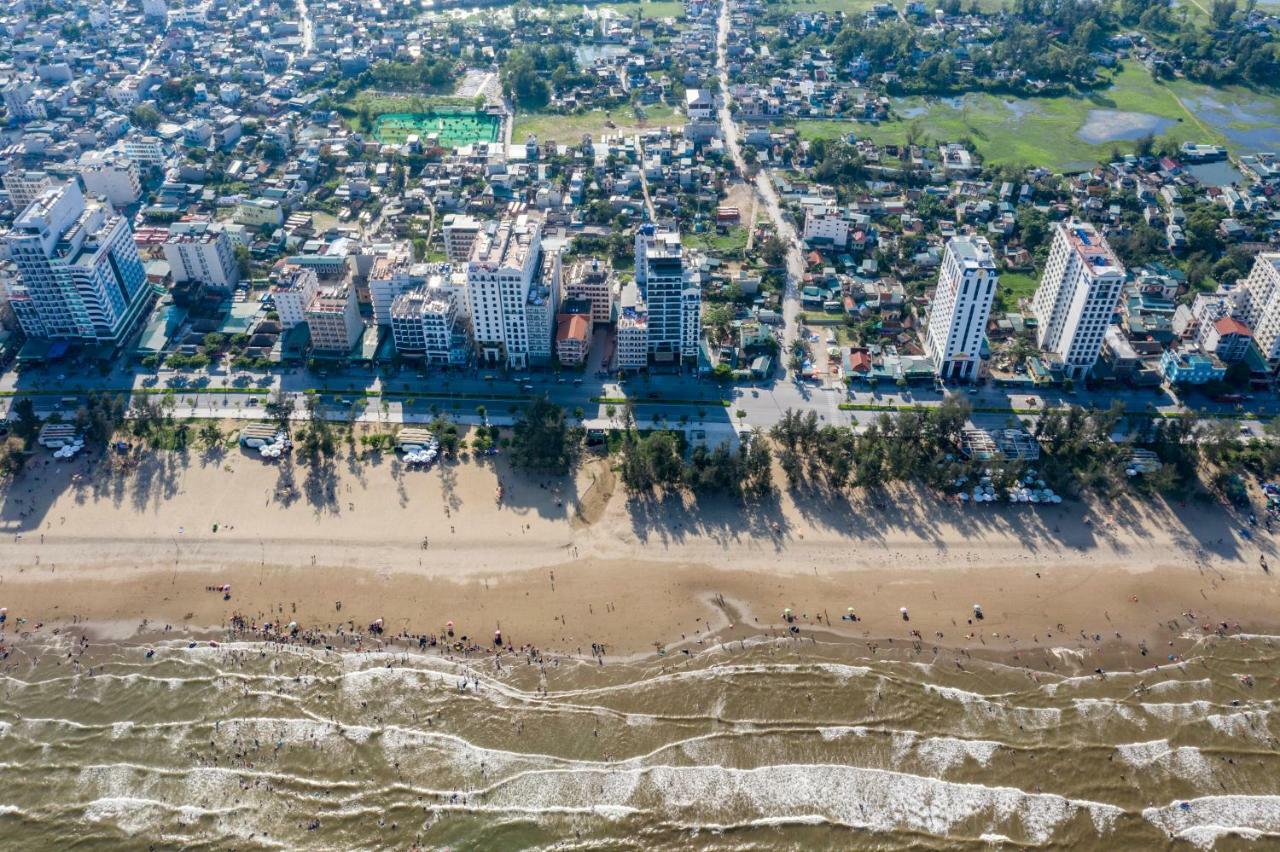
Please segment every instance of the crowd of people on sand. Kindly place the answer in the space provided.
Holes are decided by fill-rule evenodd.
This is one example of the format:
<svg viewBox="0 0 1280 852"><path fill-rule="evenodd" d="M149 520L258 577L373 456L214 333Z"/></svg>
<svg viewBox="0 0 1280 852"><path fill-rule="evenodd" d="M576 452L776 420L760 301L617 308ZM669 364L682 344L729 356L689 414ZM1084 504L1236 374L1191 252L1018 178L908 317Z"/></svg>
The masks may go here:
<svg viewBox="0 0 1280 852"><path fill-rule="evenodd" d="M302 628L295 621L261 620L235 612L229 619L226 640L255 640L277 645L303 645L328 651L382 652L398 649L426 652L432 649L450 659L493 658L501 669L503 655L513 658L522 657L529 663L542 664L545 656L538 648L528 643L516 645L504 637L501 630L496 630L491 643L480 642L456 630L452 620L437 632L412 632L406 628L395 634L387 633L382 619L376 619L361 630L353 620L326 624L324 628ZM560 659L554 658L552 662L557 666Z"/></svg>

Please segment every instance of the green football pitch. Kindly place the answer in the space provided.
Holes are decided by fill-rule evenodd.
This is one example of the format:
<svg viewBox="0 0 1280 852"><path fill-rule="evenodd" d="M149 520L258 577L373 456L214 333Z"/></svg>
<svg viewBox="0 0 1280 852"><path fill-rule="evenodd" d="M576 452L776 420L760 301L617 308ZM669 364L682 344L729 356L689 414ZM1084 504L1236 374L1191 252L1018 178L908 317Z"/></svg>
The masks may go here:
<svg viewBox="0 0 1280 852"><path fill-rule="evenodd" d="M472 111L460 112L436 111L431 113L397 114L387 114L379 116L374 123L373 136L378 142L386 144L403 144L408 136L417 134L425 146L428 136L435 134L441 146L451 148L469 145L479 141L492 142L498 139L499 121L496 117Z"/></svg>

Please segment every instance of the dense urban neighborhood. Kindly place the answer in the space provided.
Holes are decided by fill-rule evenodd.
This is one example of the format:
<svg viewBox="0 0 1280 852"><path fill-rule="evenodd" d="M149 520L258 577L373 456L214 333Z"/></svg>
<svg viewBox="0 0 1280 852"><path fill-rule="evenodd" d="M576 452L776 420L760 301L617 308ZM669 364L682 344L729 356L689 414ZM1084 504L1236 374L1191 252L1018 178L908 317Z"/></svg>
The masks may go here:
<svg viewBox="0 0 1280 852"><path fill-rule="evenodd" d="M268 394L320 393L358 419L395 401L397 419L412 423L415 398L459 415L482 403L513 416L532 399L549 398L599 424L621 405L654 422L675 418L710 443L776 425L785 411L815 408L835 425L968 392L992 426L1059 401L1169 414L1194 408L1229 416L1274 414L1272 382L1280 365L1280 102L1275 39L1280 17L1220 0L1205 17L1159 3L986 5L733 0L572 5L524 4L190 3L19 5L4 14L3 293L5 388L35 397L42 416L62 420L95 392L171 392L187 412L263 418Z"/></svg>

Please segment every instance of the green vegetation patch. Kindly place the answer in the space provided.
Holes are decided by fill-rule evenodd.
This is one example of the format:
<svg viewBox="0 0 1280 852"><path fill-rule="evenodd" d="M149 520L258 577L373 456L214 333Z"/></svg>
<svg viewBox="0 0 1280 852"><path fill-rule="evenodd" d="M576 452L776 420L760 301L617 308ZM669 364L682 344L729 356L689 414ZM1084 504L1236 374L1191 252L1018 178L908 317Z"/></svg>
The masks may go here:
<svg viewBox="0 0 1280 852"><path fill-rule="evenodd" d="M685 15L683 3L676 0L642 0L638 2L607 2L591 6L591 10L598 10L607 9L620 16L632 18L639 16L648 19L671 18L681 18ZM581 3L566 4L580 12L583 7Z"/></svg>
<svg viewBox="0 0 1280 852"><path fill-rule="evenodd" d="M882 144L903 144L911 132L918 140L934 143L969 139L989 163L1040 166L1062 171L1082 170L1109 158L1111 150L1131 151L1139 133L1127 133L1125 138L1095 142L1087 141L1078 134L1093 120L1095 124L1145 118L1157 131L1154 135L1178 145L1185 141L1220 144L1231 144L1225 127L1206 119L1211 113L1194 114L1183 102L1195 97L1209 103L1217 89L1180 80L1175 86L1156 81L1143 67L1132 63L1114 76L1111 86L1082 95L1029 98L973 92L961 96L945 98L908 97L894 100L895 118L877 125L844 121L796 121L797 134L806 139L832 139L850 134Z"/></svg>
<svg viewBox="0 0 1280 852"><path fill-rule="evenodd" d="M523 143L530 134L540 142L551 141L563 144L578 144L584 134L596 139L605 134L632 135L645 128L680 123L673 108L661 105L634 108L626 104L612 110L595 109L575 114L562 114L545 111L519 113L516 117L512 135L513 143Z"/></svg>
<svg viewBox="0 0 1280 852"><path fill-rule="evenodd" d="M1025 298L1031 298L1038 286L1038 281L1032 274L1016 272L1004 272L1000 274L995 309L1002 311L1011 311L1016 310L1019 300Z"/></svg>
<svg viewBox="0 0 1280 852"><path fill-rule="evenodd" d="M727 228L723 234L713 229L698 233L686 233L682 235L681 242L685 247L701 249L714 254L740 256L745 249L748 237L748 229L743 225L737 225Z"/></svg>

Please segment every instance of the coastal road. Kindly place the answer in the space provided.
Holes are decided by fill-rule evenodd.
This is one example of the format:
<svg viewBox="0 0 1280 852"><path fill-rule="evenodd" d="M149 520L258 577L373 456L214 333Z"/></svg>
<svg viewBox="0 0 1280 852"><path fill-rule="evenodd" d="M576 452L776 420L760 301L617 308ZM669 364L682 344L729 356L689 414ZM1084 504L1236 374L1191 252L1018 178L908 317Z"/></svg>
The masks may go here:
<svg viewBox="0 0 1280 852"><path fill-rule="evenodd" d="M70 417L89 391L156 393L172 387L176 416L265 419L264 405L273 391L280 390L300 398L306 392L322 393L328 417L342 422L355 404L361 421L423 422L442 412L468 423L482 404L495 422L505 423L530 400L544 396L574 415L581 408L584 423L610 425L609 407L619 416L622 404L605 400L632 399L641 424L698 425L711 434L728 434L755 427L770 429L787 410L815 410L823 424L865 427L886 411L939 404L946 396L932 388L848 389L838 384L823 385L793 380L730 387L683 375L657 375L620 382L575 374L537 373L522 375L405 370L397 374L379 375L357 369L320 376L301 369L282 371L248 381L245 376L216 370L213 374L145 373L117 370L104 376L69 368L54 367L0 376L0 393L9 394L7 409L24 390L31 390L38 414ZM972 405L974 425L998 429L1013 420L1032 422L1045 406L1075 404L1105 408L1120 400L1130 411L1170 415L1186 410L1165 394L1122 391L1028 393L985 386L961 397ZM1280 413L1280 403L1272 396L1245 403L1253 419L1238 422L1251 435L1261 435L1263 422ZM1192 407L1201 417L1239 417L1242 408L1193 398Z"/></svg>
<svg viewBox="0 0 1280 852"><path fill-rule="evenodd" d="M318 411L326 419L337 424L350 422L390 427L403 424L428 424L440 415L462 424L474 425L484 423L509 427L517 418L521 404L507 396L456 398L410 396L360 397L329 392L321 396ZM710 400L704 405L639 398L635 412L637 428L687 428L701 430L707 443L737 443L739 433L758 427L767 431L787 408L775 395L746 390L724 405ZM192 391L176 393L171 412L175 419L208 419L248 421L271 419L264 408L265 395L250 397ZM819 388L806 401L809 408L819 412L820 425L836 424L864 431L882 415L881 411L848 411L837 408L843 397L829 388ZM591 430L617 428L622 420L622 405L612 406L586 399L555 399L568 409L572 420ZM1002 428L1009 422L1010 414L980 410L970 417L975 426L991 429ZM1240 421L1241 438L1265 438L1263 424L1259 421ZM71 415L67 408L54 408L55 400L42 400L35 410L40 417ZM291 420L301 422L310 419L301 395L294 395ZM1123 419L1112 437L1125 439L1129 426ZM1021 414L1016 419L1031 426L1039 418L1035 414ZM936 405L939 398L915 400L922 405ZM890 398L875 399L877 405L892 405Z"/></svg>
<svg viewBox="0 0 1280 852"><path fill-rule="evenodd" d="M799 285L804 273L804 263L799 238L793 226L784 216L779 199L767 168L759 168L754 179L756 191L774 225L776 233L787 245L785 286L783 300L783 351L786 352L797 338L800 311ZM749 174L740 146L736 125L730 110L727 47L728 36L731 25L730 0L722 0L717 32L716 57L720 90L719 123L726 147L735 165L744 177Z"/></svg>

